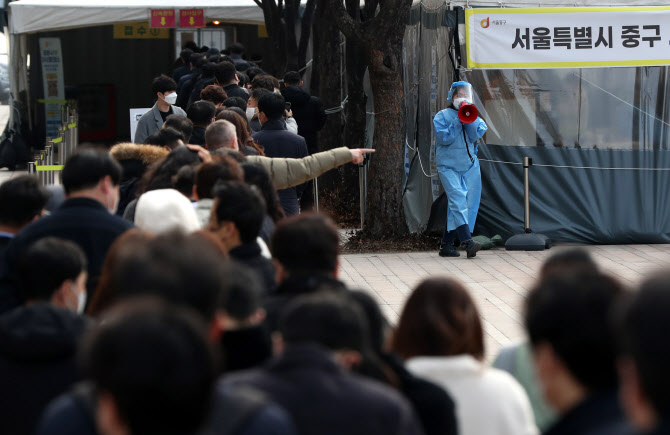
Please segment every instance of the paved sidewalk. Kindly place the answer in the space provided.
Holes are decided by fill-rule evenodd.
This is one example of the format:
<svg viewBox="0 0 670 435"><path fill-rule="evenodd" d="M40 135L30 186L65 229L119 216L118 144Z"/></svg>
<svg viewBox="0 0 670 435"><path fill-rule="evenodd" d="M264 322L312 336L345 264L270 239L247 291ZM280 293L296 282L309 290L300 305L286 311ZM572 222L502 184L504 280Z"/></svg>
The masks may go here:
<svg viewBox="0 0 670 435"><path fill-rule="evenodd" d="M376 299L391 322L396 323L405 301L413 288L426 277L437 275L455 276L463 282L474 296L484 320L487 359L492 361L500 347L523 339L522 314L526 294L531 289L543 260L552 254L567 247L559 246L549 250L537 252L509 251L499 248L479 252L476 258L468 260L464 255L458 258L440 258L436 252L342 255L340 278L350 287L366 290ZM605 245L585 247L603 269L621 279L624 284L633 287L651 272L670 266L670 245Z"/></svg>

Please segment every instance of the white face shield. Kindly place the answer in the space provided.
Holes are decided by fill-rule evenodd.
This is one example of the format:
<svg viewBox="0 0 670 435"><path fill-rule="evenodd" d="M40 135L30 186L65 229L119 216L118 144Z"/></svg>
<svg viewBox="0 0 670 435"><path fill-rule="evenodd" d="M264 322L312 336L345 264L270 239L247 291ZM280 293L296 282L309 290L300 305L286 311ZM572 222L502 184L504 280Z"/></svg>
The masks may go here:
<svg viewBox="0 0 670 435"><path fill-rule="evenodd" d="M471 104L474 103L473 93L471 85L459 85L454 88L452 98L453 104L456 109L459 109L462 103L467 102Z"/></svg>

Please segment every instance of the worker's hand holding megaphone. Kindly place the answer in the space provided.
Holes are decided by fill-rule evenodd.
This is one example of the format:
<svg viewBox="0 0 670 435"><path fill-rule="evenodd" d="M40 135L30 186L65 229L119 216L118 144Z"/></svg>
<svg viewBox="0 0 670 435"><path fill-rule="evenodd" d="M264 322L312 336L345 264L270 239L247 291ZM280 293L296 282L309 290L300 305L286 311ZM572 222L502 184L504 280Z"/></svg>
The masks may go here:
<svg viewBox="0 0 670 435"><path fill-rule="evenodd" d="M477 119L478 115L478 110L475 105L467 101L463 101L460 106L458 113L458 117L461 122L465 124L468 124L473 122Z"/></svg>

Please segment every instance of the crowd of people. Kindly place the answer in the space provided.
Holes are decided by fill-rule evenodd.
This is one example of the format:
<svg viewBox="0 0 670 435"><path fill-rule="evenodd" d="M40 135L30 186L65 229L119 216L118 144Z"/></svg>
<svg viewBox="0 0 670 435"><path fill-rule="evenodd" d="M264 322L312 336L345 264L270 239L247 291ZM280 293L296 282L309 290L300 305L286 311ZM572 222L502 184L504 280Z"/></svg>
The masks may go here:
<svg viewBox="0 0 670 435"><path fill-rule="evenodd" d="M327 216L303 211L297 196L280 194L340 164L362 161L364 151L342 148L322 153L308 147L314 137L291 138L283 96L271 90L247 92L223 70L247 65L238 46L228 60L182 56L185 62L171 77L159 76L153 83L158 102L141 125L146 143L120 143L109 150L84 146L69 158L61 174L64 199L30 175L16 176L0 187L0 433L52 435L243 434L463 435L584 434L670 434L670 346L663 338L670 325L670 276L666 271L650 277L633 292L601 270L585 250L566 249L547 259L528 295L523 316L529 341L502 350L491 367L487 364L483 320L466 286L454 277L429 277L412 290L396 325L389 324L371 295L348 287L338 278L340 243L337 227ZM247 94L262 127L259 133L249 135L250 122L233 108L217 112L216 105ZM172 103L176 77L182 87L193 84L187 101L208 95L219 101L193 100L181 116ZM308 143L304 155L280 156L273 149ZM195 145L189 140L199 127L205 145Z"/></svg>
<svg viewBox="0 0 670 435"><path fill-rule="evenodd" d="M319 98L310 95L306 89L300 73L293 71L287 72L281 81L243 58L244 48L241 44L233 44L224 55L215 48L209 48L204 52L186 47L181 53L171 77L163 73L152 81L151 91L156 104L139 119L134 136L134 143L157 145L172 149L182 144L198 145L210 150L226 147L238 150L246 156L260 156L288 158L299 158L318 153L317 133L326 124L326 112ZM296 214L301 210L310 210L314 203L312 181L279 190L280 203L286 215ZM235 136L236 143L231 143L231 134Z"/></svg>

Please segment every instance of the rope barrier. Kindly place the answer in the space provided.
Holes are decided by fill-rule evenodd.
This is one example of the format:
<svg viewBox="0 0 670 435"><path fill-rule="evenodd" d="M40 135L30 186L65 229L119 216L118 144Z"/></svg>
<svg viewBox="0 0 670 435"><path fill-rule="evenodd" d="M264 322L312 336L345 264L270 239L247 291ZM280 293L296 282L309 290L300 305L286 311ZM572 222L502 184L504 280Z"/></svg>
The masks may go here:
<svg viewBox="0 0 670 435"><path fill-rule="evenodd" d="M532 166L566 169L583 169L606 170L626 170L649 171L670 171L670 168L649 168L629 167L625 168L621 167L608 167L586 166L557 165L543 164L536 164L534 162ZM492 163L497 163L513 165L523 165L519 162L511 162L498 160L494 160L484 159L480 158L479 161L487 162Z"/></svg>
<svg viewBox="0 0 670 435"><path fill-rule="evenodd" d="M580 76L573 72L572 74L577 77L578 77L583 81L593 86L623 103L644 114L653 119L662 123L667 126L670 126L670 123L667 122L653 115L630 103L610 92L606 90L592 82L586 79L582 76Z"/></svg>

